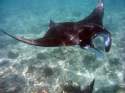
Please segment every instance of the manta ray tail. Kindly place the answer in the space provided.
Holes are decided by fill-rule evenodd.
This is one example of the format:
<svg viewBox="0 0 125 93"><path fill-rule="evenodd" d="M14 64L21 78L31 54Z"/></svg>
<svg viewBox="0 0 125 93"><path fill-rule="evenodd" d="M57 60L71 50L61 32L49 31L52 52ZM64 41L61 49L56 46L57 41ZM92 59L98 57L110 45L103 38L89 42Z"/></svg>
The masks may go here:
<svg viewBox="0 0 125 93"><path fill-rule="evenodd" d="M26 39L22 37L17 37L12 35L8 33L2 29L0 29L0 32L2 32L7 35L19 41L32 45L37 45L37 43L33 40Z"/></svg>
<svg viewBox="0 0 125 93"><path fill-rule="evenodd" d="M30 45L40 46L47 47L53 47L60 46L64 45L62 46L67 45L74 45L74 43L72 42L63 43L62 41L65 41L65 38L64 40L61 38L46 38L46 37L35 39L27 39L22 37L16 36L14 36L10 34L5 31L0 29L0 31L9 36L17 40Z"/></svg>

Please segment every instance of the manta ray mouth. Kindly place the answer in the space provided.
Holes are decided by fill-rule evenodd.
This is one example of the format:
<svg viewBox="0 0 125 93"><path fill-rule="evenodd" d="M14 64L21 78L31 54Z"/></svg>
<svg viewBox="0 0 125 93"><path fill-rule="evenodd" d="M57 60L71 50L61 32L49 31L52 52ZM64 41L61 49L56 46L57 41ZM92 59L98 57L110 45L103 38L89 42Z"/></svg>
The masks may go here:
<svg viewBox="0 0 125 93"><path fill-rule="evenodd" d="M109 51L111 47L112 39L111 38L111 34L107 31L103 31L103 32L98 34L95 38L92 39L93 45L94 43L94 48L108 52L109 52Z"/></svg>
<svg viewBox="0 0 125 93"><path fill-rule="evenodd" d="M104 40L102 36L99 35L93 39L92 42L94 46L95 49L100 49L98 50L104 51L105 49Z"/></svg>

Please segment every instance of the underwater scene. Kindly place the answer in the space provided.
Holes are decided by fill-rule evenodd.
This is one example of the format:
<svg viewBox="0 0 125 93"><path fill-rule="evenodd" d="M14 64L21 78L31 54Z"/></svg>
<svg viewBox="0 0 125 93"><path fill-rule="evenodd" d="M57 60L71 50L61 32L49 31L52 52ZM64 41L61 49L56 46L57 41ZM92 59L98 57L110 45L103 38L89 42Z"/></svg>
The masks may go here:
<svg viewBox="0 0 125 93"><path fill-rule="evenodd" d="M0 0L0 93L125 93L125 0Z"/></svg>

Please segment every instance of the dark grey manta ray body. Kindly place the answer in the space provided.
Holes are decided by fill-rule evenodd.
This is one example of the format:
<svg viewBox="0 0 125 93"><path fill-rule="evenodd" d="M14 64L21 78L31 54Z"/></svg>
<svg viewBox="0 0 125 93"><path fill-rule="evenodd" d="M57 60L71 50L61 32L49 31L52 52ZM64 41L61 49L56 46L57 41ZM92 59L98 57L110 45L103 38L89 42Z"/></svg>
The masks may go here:
<svg viewBox="0 0 125 93"><path fill-rule="evenodd" d="M78 45L83 48L87 46L92 47L90 48L95 48L93 43L92 41L96 36L101 35L105 38L104 39L105 50L107 53L110 49L111 45L111 36L110 32L109 32L104 28L103 23L104 7L103 0L99 0L97 5L95 9L93 10L91 14L84 19L80 21L76 22L71 22L55 23L52 21L50 21L49 28L47 32L44 36L44 37L37 39L28 39L21 37L11 35L3 30L1 31L3 32L9 36L19 41L32 45L47 47L65 46Z"/></svg>

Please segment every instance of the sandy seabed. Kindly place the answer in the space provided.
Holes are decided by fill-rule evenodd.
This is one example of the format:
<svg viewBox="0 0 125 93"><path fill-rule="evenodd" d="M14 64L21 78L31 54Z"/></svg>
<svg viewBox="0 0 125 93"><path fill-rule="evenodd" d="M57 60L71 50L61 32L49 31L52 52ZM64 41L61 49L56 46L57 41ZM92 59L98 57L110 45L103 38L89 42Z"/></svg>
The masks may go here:
<svg viewBox="0 0 125 93"><path fill-rule="evenodd" d="M112 36L113 41L111 51L108 53L103 53L103 56L100 57L90 50L84 50L78 47L80 46L65 47L61 47L49 48L33 46L18 42L0 33L0 89L0 93L37 93L44 88L48 89L50 93L60 93L61 89L60 85L70 80L79 84L83 87L87 85L95 78L96 82L95 83L94 93L124 93L125 89L125 39L124 34L125 26L123 25L125 22L125 15L124 17L125 12L122 12L118 14L113 13L112 15L104 17L106 21L104 25L106 25L107 29L111 30ZM48 19L49 19L47 15L58 15L56 20L62 20L60 21L71 20L77 20L78 16L79 17L83 15L79 12L74 11L70 14L68 10L64 12L56 11L51 11L46 13L46 15L42 15L44 18L40 16L31 14L26 15L22 13L18 13L18 15L12 15L5 20L5 24L1 24L0 27L6 27L5 30L9 31L14 34L24 36L28 38L35 38L43 36L47 28L49 22ZM65 12L69 13L68 16L65 17ZM71 18L70 16L75 16Z"/></svg>

